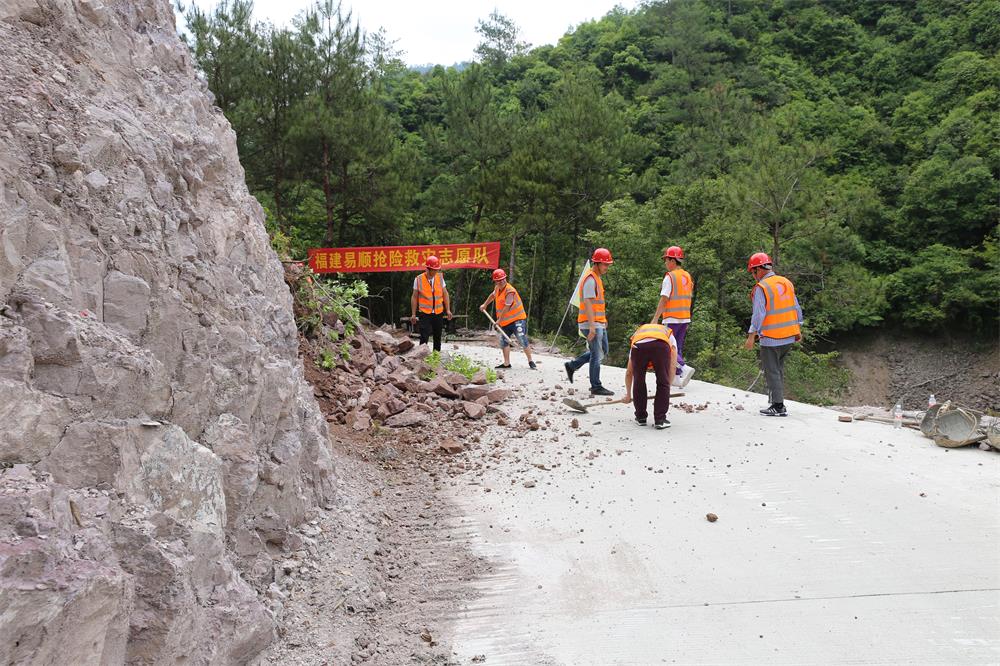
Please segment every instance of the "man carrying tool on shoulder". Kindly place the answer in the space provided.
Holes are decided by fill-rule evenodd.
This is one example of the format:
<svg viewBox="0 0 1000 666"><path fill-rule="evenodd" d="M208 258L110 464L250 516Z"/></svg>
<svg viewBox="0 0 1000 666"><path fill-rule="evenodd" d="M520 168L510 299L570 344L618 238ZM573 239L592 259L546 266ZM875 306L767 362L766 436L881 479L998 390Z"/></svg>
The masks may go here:
<svg viewBox="0 0 1000 666"><path fill-rule="evenodd" d="M626 393L622 403L633 402L636 423L641 426L646 425L648 416L648 401L646 381L646 373L651 367L656 377L656 392L653 411L655 429L664 429L670 427L670 422L665 418L669 409L670 386L675 375L678 354L676 341L671 331L666 325L652 323L640 325L630 340L630 350L625 379Z"/></svg>
<svg viewBox="0 0 1000 666"><path fill-rule="evenodd" d="M766 416L788 416L783 401L785 358L795 342L801 341L802 312L792 282L784 277L776 275L772 269L772 262L767 254L760 252L751 256L748 262L748 269L756 281L750 295L753 305L752 320L744 346L748 350L752 349L756 340L760 340L760 362L767 383L770 405L759 412Z"/></svg>
<svg viewBox="0 0 1000 666"><path fill-rule="evenodd" d="M603 386L600 380L600 367L602 359L609 353L605 295L602 279L614 262L610 251L604 248L597 248L593 253L591 261L593 266L585 276L579 287L580 311L578 317L579 332L587 338L587 349L583 354L564 364L569 383L573 383L573 374L584 365L589 363L590 393L593 395L610 396L615 394Z"/></svg>
<svg viewBox="0 0 1000 666"><path fill-rule="evenodd" d="M675 385L682 387L687 385L695 371L693 367L687 366L683 356L683 350L687 330L690 323L694 289L694 282L690 274L680 266L684 259L684 252L680 246L672 246L664 249L663 258L667 272L662 282L658 305L650 324L658 323L662 315L662 322L672 331L677 347L677 363Z"/></svg>
<svg viewBox="0 0 1000 666"><path fill-rule="evenodd" d="M441 263L438 257L432 255L426 258L425 271L414 279L411 301L411 324L416 325L418 307L420 312L419 325L420 344L426 344L429 338L433 337L433 351L440 351L445 315L450 321L453 317L450 305L450 296L443 276L440 272Z"/></svg>
<svg viewBox="0 0 1000 666"><path fill-rule="evenodd" d="M521 345L528 360L530 369L537 369L530 350L530 341L527 335L527 318L522 299L517 291L508 281L504 269L494 269L492 276L495 286L494 290L481 305L479 309L485 313L489 304L493 302L495 306L496 324L502 332L500 336L500 343L503 355L503 363L494 367L498 369L511 369L510 354L511 338L516 338Z"/></svg>

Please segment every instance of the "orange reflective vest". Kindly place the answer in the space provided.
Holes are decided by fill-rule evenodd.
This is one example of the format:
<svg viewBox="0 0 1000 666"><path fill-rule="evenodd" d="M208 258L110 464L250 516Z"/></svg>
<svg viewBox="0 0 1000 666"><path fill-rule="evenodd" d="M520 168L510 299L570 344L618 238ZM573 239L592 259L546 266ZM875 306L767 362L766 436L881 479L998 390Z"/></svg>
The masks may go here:
<svg viewBox="0 0 1000 666"><path fill-rule="evenodd" d="M694 286L693 280L690 274L682 268L678 268L666 274L671 282L671 293L665 309L662 313L662 318L691 319L691 309Z"/></svg>
<svg viewBox="0 0 1000 666"><path fill-rule="evenodd" d="M787 278L776 275L772 275L759 281L751 291L750 296L753 300L754 289L761 288L765 297L765 317L762 324L760 336L775 339L789 338L800 334L801 330L798 321L798 312L793 284Z"/></svg>
<svg viewBox="0 0 1000 666"><path fill-rule="evenodd" d="M443 313L444 309L443 294L444 296L443 277L439 274L435 275L433 281L429 280L426 271L419 276L418 308L420 312L430 314L432 313L437 314Z"/></svg>
<svg viewBox="0 0 1000 666"><path fill-rule="evenodd" d="M674 334L662 324L642 324L636 331L630 339L630 346L635 345L637 342L648 339L655 339L663 341L669 344ZM648 371L654 369L653 362L648 362L646 370Z"/></svg>
<svg viewBox="0 0 1000 666"><path fill-rule="evenodd" d="M521 297L515 288L508 283L502 291L495 298L494 303L496 310L496 319L499 326L504 327L517 321L523 320L527 318ZM508 294L512 294L513 298L510 305L506 304Z"/></svg>
<svg viewBox="0 0 1000 666"><path fill-rule="evenodd" d="M589 322L586 312L586 308L584 296L584 286L589 279L593 278L596 284L596 297L591 303L591 307L594 314L594 321L597 323L607 324L606 311L605 294L602 280L600 276L592 269L581 282L578 295L580 303L580 310L578 316L578 324Z"/></svg>
<svg viewBox="0 0 1000 666"><path fill-rule="evenodd" d="M672 337L672 332L661 324L642 324L636 331L630 339L630 345L633 345L642 340L651 339L661 340L669 344Z"/></svg>

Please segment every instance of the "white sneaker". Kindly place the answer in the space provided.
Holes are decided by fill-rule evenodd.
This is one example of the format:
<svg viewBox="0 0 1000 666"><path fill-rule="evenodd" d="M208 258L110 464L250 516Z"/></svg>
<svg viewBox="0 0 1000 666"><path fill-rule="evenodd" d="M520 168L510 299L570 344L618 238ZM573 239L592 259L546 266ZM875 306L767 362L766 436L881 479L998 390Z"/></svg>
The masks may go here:
<svg viewBox="0 0 1000 666"><path fill-rule="evenodd" d="M695 373L695 369L690 365L685 365L682 369L681 374L678 378L681 382L678 384L674 384L680 387L686 387L694 373Z"/></svg>

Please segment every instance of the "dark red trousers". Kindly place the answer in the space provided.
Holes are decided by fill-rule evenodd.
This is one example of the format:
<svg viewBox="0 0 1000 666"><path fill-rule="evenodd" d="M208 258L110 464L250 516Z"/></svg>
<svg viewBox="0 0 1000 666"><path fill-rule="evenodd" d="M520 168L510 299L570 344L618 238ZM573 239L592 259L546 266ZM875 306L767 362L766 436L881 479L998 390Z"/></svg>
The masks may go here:
<svg viewBox="0 0 1000 666"><path fill-rule="evenodd" d="M669 408L669 402L671 378L669 377L670 347L665 341L655 339L631 347L630 353L633 375L632 395L636 419L644 419L648 417L647 407L648 399L646 380L648 364L652 363L656 381L656 395L653 408L654 420L659 420L665 418Z"/></svg>

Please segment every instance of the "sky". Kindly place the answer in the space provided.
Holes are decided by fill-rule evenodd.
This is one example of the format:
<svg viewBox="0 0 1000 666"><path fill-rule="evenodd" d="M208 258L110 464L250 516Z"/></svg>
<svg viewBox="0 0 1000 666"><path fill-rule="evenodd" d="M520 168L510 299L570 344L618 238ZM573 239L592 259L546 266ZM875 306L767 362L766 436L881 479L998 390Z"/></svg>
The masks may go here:
<svg viewBox="0 0 1000 666"><path fill-rule="evenodd" d="M405 52L402 58L408 65L438 64L449 65L474 59L473 50L480 40L475 30L478 20L487 18L494 9L513 20L521 29L521 40L533 46L556 43L566 31L585 21L602 17L617 4L626 9L635 9L640 0L510 0L355 0L343 0L343 10L352 10L354 18L366 32L374 32L382 26L391 39L397 40L396 48ZM255 13L257 20L268 20L277 25L290 25L293 16L312 4L311 0L254 0ZM209 10L217 4L216 0L187 0Z"/></svg>

